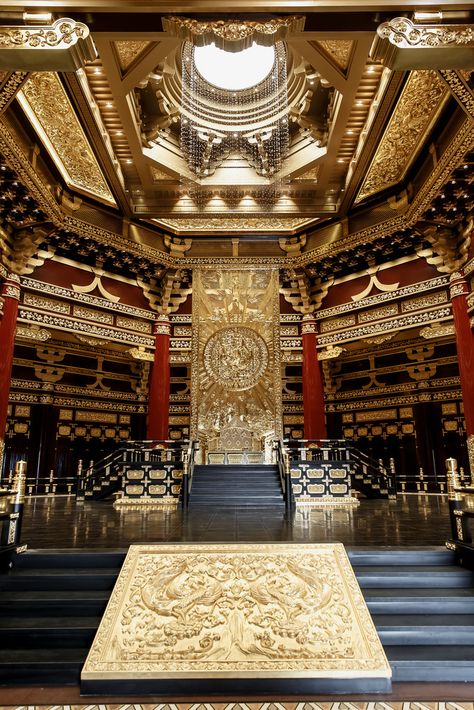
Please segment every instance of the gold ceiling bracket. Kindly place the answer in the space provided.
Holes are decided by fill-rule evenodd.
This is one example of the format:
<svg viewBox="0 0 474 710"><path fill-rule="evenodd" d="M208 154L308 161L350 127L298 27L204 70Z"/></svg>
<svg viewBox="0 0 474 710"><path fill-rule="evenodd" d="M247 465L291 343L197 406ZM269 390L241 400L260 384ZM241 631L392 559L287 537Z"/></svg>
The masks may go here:
<svg viewBox="0 0 474 710"><path fill-rule="evenodd" d="M248 48L255 42L260 45L271 46L284 39L291 33L304 31L305 17L300 15L270 18L260 22L247 20L231 21L220 20L204 22L192 18L173 16L163 17L163 29L171 35L190 42L196 46L203 46L215 43L216 47L231 52L238 52Z"/></svg>
<svg viewBox="0 0 474 710"><path fill-rule="evenodd" d="M378 27L376 37L370 51L370 55L373 60L380 61L385 66L393 70L428 69L453 69L468 68L474 66L474 25L450 25L418 24L407 18L399 17L383 23Z"/></svg>
<svg viewBox="0 0 474 710"><path fill-rule="evenodd" d="M84 24L69 18L61 18L48 25L43 24L19 26L0 26L0 69L13 69L17 71L58 71L73 72L83 67L86 63L94 60L98 55L88 27Z"/></svg>

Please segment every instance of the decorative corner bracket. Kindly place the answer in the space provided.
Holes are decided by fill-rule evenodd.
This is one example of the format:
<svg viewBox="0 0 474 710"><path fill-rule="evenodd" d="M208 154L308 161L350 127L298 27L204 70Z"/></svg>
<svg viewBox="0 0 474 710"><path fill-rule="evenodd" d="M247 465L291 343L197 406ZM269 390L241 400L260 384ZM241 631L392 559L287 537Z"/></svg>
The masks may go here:
<svg viewBox="0 0 474 710"><path fill-rule="evenodd" d="M472 67L473 61L474 39L474 25L424 25L412 22L409 18L398 17L383 23L377 29L377 34L369 54L373 60L381 61L383 65L393 70L432 69L456 69Z"/></svg>

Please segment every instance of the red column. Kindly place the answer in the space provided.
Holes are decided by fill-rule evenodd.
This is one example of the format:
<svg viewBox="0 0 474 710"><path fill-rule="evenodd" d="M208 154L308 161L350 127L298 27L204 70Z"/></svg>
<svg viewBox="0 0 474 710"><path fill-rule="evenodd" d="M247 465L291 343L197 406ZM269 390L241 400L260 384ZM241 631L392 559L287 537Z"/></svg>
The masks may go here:
<svg viewBox="0 0 474 710"><path fill-rule="evenodd" d="M169 415L170 381L169 352L170 342L170 323L167 315L159 315L154 325L155 343L154 360L150 374L147 434L147 439L162 440L168 439Z"/></svg>
<svg viewBox="0 0 474 710"><path fill-rule="evenodd" d="M13 359L14 344L19 300L20 294L19 277L14 274L9 274L2 285L0 294L3 301L3 315L0 321L0 468L2 462L4 447L4 440L6 425Z"/></svg>
<svg viewBox="0 0 474 710"><path fill-rule="evenodd" d="M304 417L304 435L306 439L327 439L327 434L324 407L324 391L321 365L318 360L317 351L317 324L313 316L304 315L301 329L302 337L303 359L303 395Z"/></svg>
<svg viewBox="0 0 474 710"><path fill-rule="evenodd" d="M471 328L468 311L467 298L469 291L468 285L462 274L454 271L450 278L450 291L453 313L460 378L464 411L464 415L471 475L474 479L474 334Z"/></svg>

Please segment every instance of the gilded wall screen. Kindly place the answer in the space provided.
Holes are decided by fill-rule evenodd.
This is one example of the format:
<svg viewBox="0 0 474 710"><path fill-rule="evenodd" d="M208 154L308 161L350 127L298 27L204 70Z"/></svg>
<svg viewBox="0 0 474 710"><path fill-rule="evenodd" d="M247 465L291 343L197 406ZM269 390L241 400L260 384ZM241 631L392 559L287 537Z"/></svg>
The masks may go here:
<svg viewBox="0 0 474 710"><path fill-rule="evenodd" d="M262 450L266 441L281 435L281 386L280 377L278 273L274 270L232 270L196 269L193 273L193 363L192 436L201 440L209 451L226 448Z"/></svg>

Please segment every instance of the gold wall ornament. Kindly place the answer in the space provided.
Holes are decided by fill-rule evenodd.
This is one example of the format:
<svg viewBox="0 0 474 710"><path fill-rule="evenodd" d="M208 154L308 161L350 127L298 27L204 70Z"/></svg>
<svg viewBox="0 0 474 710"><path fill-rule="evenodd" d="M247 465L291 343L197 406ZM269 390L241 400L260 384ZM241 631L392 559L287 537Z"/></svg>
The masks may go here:
<svg viewBox="0 0 474 710"><path fill-rule="evenodd" d="M193 333L192 352L191 437L212 440L217 447L220 434L233 421L252 432L254 449L261 450L264 441L281 434L281 400L278 274L276 269L232 270L226 271L211 268L193 270Z"/></svg>
<svg viewBox="0 0 474 710"><path fill-rule="evenodd" d="M116 205L115 200L109 188L93 151L60 80L57 74L52 72L35 72L28 80L18 94L18 100L67 184L74 188L91 195L109 204Z"/></svg>
<svg viewBox="0 0 474 710"><path fill-rule="evenodd" d="M381 24L377 29L377 34L370 52L372 58L381 62L387 67L393 70L426 69L461 69L472 66L472 60L474 44L474 25L446 25L420 24L403 17L397 17Z"/></svg>
<svg viewBox="0 0 474 710"><path fill-rule="evenodd" d="M148 362L154 362L154 354L145 350L144 346L139 346L137 347L128 349L127 352L133 359Z"/></svg>
<svg viewBox="0 0 474 710"><path fill-rule="evenodd" d="M224 20L202 21L186 17L172 16L163 17L162 21L164 30L170 34L192 43L196 46L203 46L215 43L216 47L231 52L238 52L250 47L253 42L266 46L270 46L286 38L289 33L302 32L304 28L305 17L298 15L269 18L263 22L250 20L228 21Z"/></svg>
<svg viewBox="0 0 474 710"><path fill-rule="evenodd" d="M99 690L100 681L140 678L146 680L198 678L215 679L271 678L326 679L379 679L378 690L390 688L391 670L346 553L342 544L258 544L131 545L81 674L82 691Z"/></svg>
<svg viewBox="0 0 474 710"><path fill-rule="evenodd" d="M474 93L470 87L468 78L463 76L462 72L446 69L441 69L437 73L448 86L453 96L470 118L474 120Z"/></svg>
<svg viewBox="0 0 474 710"><path fill-rule="evenodd" d="M29 74L28 72L13 71L15 72L2 72L0 76L0 114L5 112L9 105L28 78Z"/></svg>
<svg viewBox="0 0 474 710"><path fill-rule="evenodd" d="M120 67L123 71L127 71L128 69L135 61L141 55L149 48L152 43L149 41L141 41L119 40L114 42L114 46L118 56Z"/></svg>
<svg viewBox="0 0 474 710"><path fill-rule="evenodd" d="M59 18L50 25L6 26L0 27L0 68L28 71L54 71L73 72L83 67L86 62L96 60L97 54L88 26L69 18Z"/></svg>
<svg viewBox="0 0 474 710"><path fill-rule="evenodd" d="M330 56L330 57L341 70L347 70L349 65L354 43L352 40L336 40L320 40L313 42L318 48L322 48L325 53Z"/></svg>
<svg viewBox="0 0 474 710"><path fill-rule="evenodd" d="M204 365L208 374L212 380L232 391L240 391L247 390L255 386L261 379L268 365L268 350L264 340L255 330L245 326L232 326L218 330L210 337L204 348Z"/></svg>
<svg viewBox="0 0 474 710"><path fill-rule="evenodd" d="M378 192L398 183L402 179L421 148L425 137L449 95L449 91L434 71L412 71L381 140L355 201L357 203Z"/></svg>
<svg viewBox="0 0 474 710"><path fill-rule="evenodd" d="M322 361L336 358L340 356L346 349L339 346L334 346L330 345L323 350L318 352L318 360Z"/></svg>

